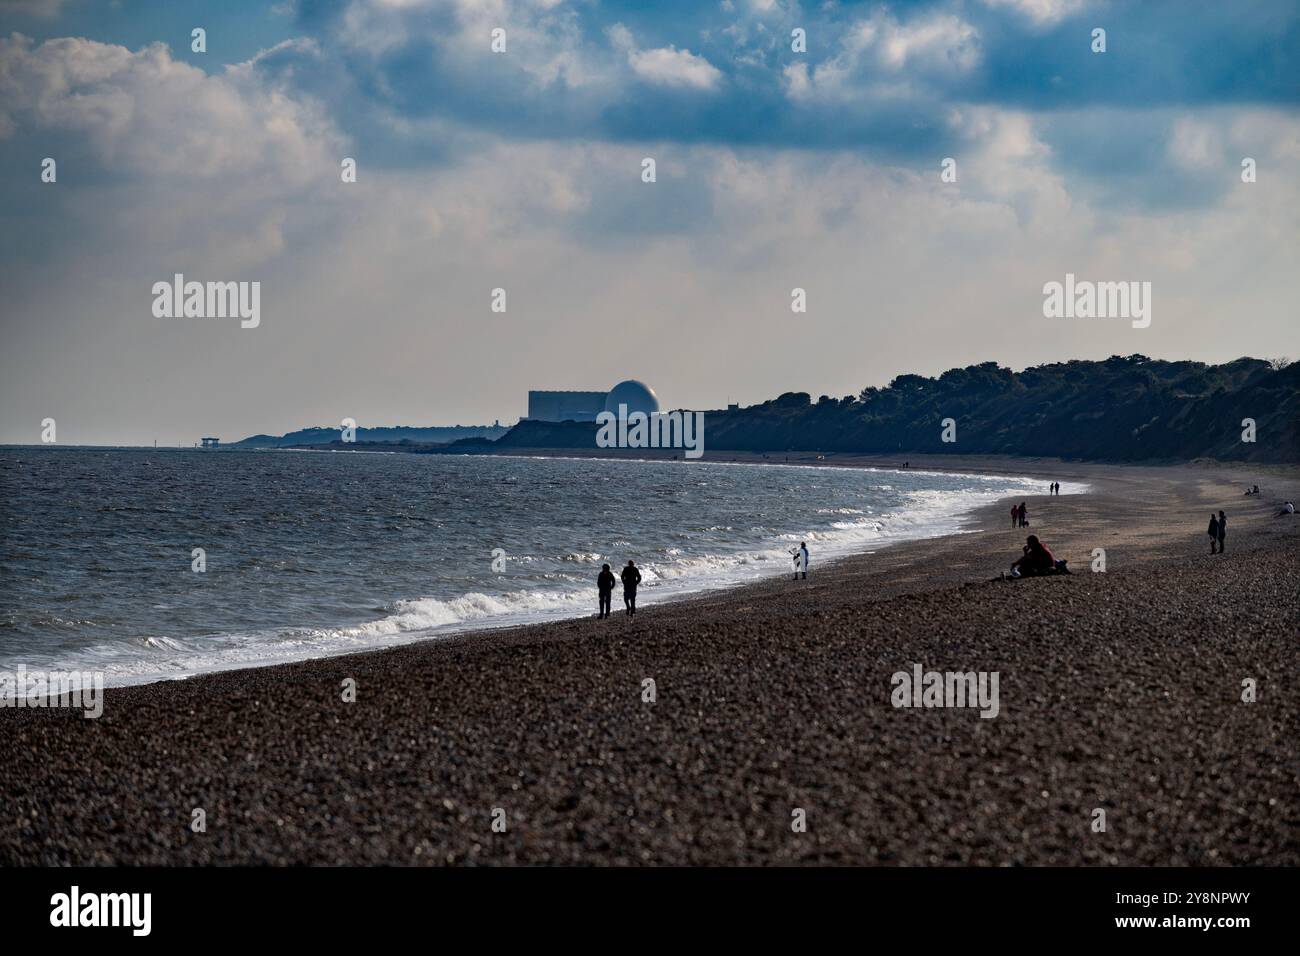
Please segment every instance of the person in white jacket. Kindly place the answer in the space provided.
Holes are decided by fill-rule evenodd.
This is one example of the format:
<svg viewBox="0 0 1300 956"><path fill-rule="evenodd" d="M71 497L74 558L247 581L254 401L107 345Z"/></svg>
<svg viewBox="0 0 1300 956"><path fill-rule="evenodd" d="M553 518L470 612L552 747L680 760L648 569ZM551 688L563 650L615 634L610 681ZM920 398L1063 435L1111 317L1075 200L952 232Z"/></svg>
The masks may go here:
<svg viewBox="0 0 1300 956"><path fill-rule="evenodd" d="M809 559L809 553L807 547L806 542L801 542L799 549L794 552L794 576L797 580L802 572L802 578L807 579L807 574Z"/></svg>

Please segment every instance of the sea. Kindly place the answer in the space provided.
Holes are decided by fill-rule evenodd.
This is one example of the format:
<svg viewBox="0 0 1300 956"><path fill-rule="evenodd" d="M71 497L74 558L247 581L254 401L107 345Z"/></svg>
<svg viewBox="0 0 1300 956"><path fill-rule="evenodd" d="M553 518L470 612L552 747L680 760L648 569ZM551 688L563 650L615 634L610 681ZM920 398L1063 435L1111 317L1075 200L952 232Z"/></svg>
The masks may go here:
<svg viewBox="0 0 1300 956"><path fill-rule="evenodd" d="M719 461L653 461L349 452L11 447L0 448L0 671L100 671L107 685L129 685L438 639L459 632L591 615L597 611L595 580L603 562L617 570L633 559L643 575L638 608L792 572L792 551L807 541L811 576L838 556L878 551L895 542L968 531L976 508L1001 497L1044 493L1047 481L1025 477ZM1062 482L1062 493L1083 492L1087 486Z"/></svg>

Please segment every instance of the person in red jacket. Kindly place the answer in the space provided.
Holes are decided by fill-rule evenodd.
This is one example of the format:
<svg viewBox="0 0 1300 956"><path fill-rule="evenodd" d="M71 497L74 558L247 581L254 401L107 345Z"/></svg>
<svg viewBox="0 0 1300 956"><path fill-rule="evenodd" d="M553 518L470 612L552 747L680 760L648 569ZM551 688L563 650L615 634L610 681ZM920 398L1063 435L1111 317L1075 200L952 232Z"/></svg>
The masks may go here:
<svg viewBox="0 0 1300 956"><path fill-rule="evenodd" d="M1021 558L1011 565L1012 575L1020 577L1041 575L1054 572L1056 568L1056 562L1050 550L1034 535L1029 535Z"/></svg>

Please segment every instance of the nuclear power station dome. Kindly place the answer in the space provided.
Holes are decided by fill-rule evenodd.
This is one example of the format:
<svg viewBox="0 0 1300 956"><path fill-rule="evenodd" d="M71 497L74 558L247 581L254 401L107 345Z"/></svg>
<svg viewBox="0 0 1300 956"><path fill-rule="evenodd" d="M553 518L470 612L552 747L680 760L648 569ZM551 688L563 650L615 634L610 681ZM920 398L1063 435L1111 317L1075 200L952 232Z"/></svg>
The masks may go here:
<svg viewBox="0 0 1300 956"><path fill-rule="evenodd" d="M635 380L626 380L614 386L608 393L605 400L604 410L618 415L620 405L626 405L628 414L639 411L648 414L658 412L660 407L657 397L653 390L643 383Z"/></svg>

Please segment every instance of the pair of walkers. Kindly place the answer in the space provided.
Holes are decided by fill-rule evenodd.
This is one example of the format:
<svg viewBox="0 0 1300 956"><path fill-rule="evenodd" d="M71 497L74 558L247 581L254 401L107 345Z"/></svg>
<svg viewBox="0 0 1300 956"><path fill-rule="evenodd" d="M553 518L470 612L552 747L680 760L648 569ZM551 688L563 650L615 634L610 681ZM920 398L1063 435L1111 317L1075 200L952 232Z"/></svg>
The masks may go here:
<svg viewBox="0 0 1300 956"><path fill-rule="evenodd" d="M634 616L636 608L636 592L642 578L633 561L629 560L620 575L624 592L625 615ZM597 580L600 607L598 619L608 618L611 613L612 593L617 580L611 570L610 565L606 563L602 568Z"/></svg>
<svg viewBox="0 0 1300 956"><path fill-rule="evenodd" d="M1011 519L1013 528L1022 527L1027 527L1029 524L1027 516L1027 510L1026 505L1023 501L1020 505L1016 506L1013 505L1011 509Z"/></svg>

